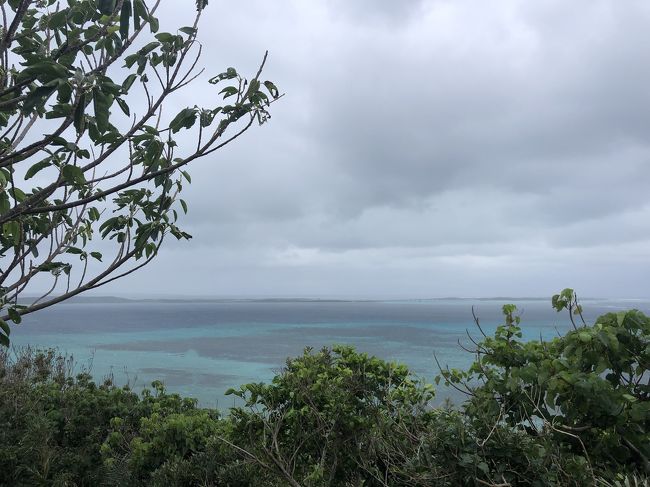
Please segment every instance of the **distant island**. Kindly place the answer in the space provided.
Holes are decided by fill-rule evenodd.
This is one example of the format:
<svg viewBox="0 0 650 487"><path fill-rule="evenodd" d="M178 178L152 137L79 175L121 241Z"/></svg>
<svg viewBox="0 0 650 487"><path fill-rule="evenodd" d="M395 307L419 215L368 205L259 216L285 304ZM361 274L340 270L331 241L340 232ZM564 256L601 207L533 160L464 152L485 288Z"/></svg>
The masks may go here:
<svg viewBox="0 0 650 487"><path fill-rule="evenodd" d="M340 303L405 302L440 302L444 301L481 302L547 302L549 298L539 297L510 297L506 296L486 297L452 297L412 298L397 297L375 298L344 298L322 297L205 297L132 297L79 295L67 300L67 304L102 304L157 303L260 303ZM580 299L584 301L606 301L614 298L588 297ZM28 303L37 298L36 296L25 296L18 300L22 303ZM615 298L621 300L630 301L647 301L640 298Z"/></svg>

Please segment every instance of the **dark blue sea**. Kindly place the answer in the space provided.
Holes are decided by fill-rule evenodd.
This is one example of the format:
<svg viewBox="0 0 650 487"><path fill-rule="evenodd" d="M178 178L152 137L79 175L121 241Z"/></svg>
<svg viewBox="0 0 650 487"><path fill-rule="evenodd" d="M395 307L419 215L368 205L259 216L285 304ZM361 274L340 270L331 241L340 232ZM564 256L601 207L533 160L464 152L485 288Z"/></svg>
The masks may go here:
<svg viewBox="0 0 650 487"><path fill-rule="evenodd" d="M224 395L225 390L247 382L268 381L282 368L287 357L301 354L305 347L319 348L336 344L347 344L387 360L402 362L424 380L431 381L438 373L434 353L442 364L452 367L467 367L474 357L462 349L459 342L470 349L471 342L466 335L481 336L472 320L472 306L487 334L502 322L501 305L512 301L520 310L525 339L551 338L570 329L567 313L558 314L551 308L550 300L510 300L506 298L492 300L470 299L380 301L268 300L76 302L64 303L25 317L22 324L13 328L12 341L14 347L30 346L57 349L76 358L77 370L89 369L97 380L112 374L119 384L128 383L138 389L156 379L162 380L169 390L197 398L202 406L225 409L233 404L233 397ZM585 318L591 320L603 313L633 308L650 312L650 300L584 300ZM448 396L449 392L441 389L439 399Z"/></svg>

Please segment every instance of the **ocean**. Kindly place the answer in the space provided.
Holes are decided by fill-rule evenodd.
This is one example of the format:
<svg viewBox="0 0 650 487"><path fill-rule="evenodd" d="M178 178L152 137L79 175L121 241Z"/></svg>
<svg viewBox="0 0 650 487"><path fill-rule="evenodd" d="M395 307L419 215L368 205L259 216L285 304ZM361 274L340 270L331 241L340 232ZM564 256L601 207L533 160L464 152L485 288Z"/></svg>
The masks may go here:
<svg viewBox="0 0 650 487"><path fill-rule="evenodd" d="M128 383L138 390L159 378L170 391L198 399L200 406L226 409L236 403L232 396L223 395L227 389L248 382L270 381L283 366L287 357L300 355L305 347L319 348L336 344L349 344L360 350L387 360L404 363L423 380L432 381L439 371L434 358L434 353L441 364L451 367L467 367L474 358L459 345L472 348L467 333L476 338L480 335L472 319L472 306L487 334L502 322L501 306L511 301L520 309L524 339L550 338L571 329L567 313L555 313L548 300L498 298L494 299L379 300L368 301L264 299L252 300L123 300L101 299L62 303L24 318L21 325L13 326L12 347L54 348L75 358L76 371L89 370L98 381L111 374L119 385ZM634 308L650 312L650 300L622 300L588 299L582 301L586 319L591 320L603 313ZM443 388L438 391L438 400L448 397L458 400L451 392Z"/></svg>

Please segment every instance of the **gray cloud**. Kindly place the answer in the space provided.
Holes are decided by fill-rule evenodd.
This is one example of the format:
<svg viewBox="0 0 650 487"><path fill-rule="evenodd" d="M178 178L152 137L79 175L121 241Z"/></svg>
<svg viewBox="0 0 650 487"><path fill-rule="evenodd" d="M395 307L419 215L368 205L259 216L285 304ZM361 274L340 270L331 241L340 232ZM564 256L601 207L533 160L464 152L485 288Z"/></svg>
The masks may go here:
<svg viewBox="0 0 650 487"><path fill-rule="evenodd" d="M342 0L330 0L325 3L329 15L335 20L341 19L363 24L381 22L379 23L398 24L411 20L413 16L419 13L424 9L426 2L419 0L405 0L397 2L389 0L358 0L353 2Z"/></svg>
<svg viewBox="0 0 650 487"><path fill-rule="evenodd" d="M186 196L191 208L184 225L196 236L190 243L171 243L152 267L112 289L118 291L147 288L159 293L244 294L547 294L570 284L586 294L647 296L643 277L650 268L650 191L650 100L649 33L650 7L642 1L513 2L433 1L383 2L308 1L257 2L209 5L201 34L207 77L232 64L252 73L266 48L271 52L266 72L288 95L274 106L271 124L255 129L218 154L193 166L193 183ZM170 113L184 105L216 105L215 91L202 79L175 101ZM163 26L189 22L189 13L169 1L162 14ZM174 279L163 277L171 268Z"/></svg>

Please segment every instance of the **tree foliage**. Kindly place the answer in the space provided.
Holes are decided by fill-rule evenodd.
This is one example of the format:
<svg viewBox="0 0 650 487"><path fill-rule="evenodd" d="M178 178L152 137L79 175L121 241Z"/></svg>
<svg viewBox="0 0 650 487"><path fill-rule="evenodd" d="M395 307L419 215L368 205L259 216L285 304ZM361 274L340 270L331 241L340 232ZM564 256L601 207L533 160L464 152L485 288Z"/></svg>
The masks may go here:
<svg viewBox="0 0 650 487"><path fill-rule="evenodd" d="M51 353L26 353L13 360L0 352L0 485L75 485L164 486L401 486L570 486L639 487L648 485L648 353L650 349L650 318L635 310L606 314L591 325L582 322L565 335L549 341L522 341L520 320L513 305L505 305L503 325L476 342L477 359L467 371L444 369L439 380L466 391L469 399L456 407L433 407L433 388L412 375L405 366L384 361L343 346L317 351L307 349L303 355L288 360L285 368L269 384L251 383L230 391L244 402L223 417L218 411L198 408L196 401L169 394L158 381L140 395L107 381L96 386L86 373L72 377L70 363ZM567 289L552 301L557 310L570 309L581 318L574 292Z"/></svg>
<svg viewBox="0 0 650 487"><path fill-rule="evenodd" d="M552 298L552 305L558 311L568 310L573 330L552 340L523 342L520 319L515 305L504 305L505 323L497 328L494 336L485 336L474 349L477 359L468 371L443 369L442 378L448 385L459 387L470 396L463 411L483 424L504 424L535 437L550 435L565 454L575 456L588 467L592 476L597 468L625 469L630 466L650 473L650 328L650 318L637 310L623 311L602 315L590 326L583 319L582 310L572 289L566 289Z"/></svg>
<svg viewBox="0 0 650 487"><path fill-rule="evenodd" d="M162 33L156 13L161 0L151 4L143 0L10 0L2 3L3 23L0 32L0 290L0 343L8 344L9 320L19 324L21 316L107 283L151 262L167 236L185 240L191 237L178 226L179 213L188 211L180 193L191 177L183 168L192 161L210 155L235 139L254 124L268 121L270 104L280 96L274 84L261 78L266 54L256 74L248 81L232 67L210 79L212 96L169 117L162 110L167 101L202 73L197 67L202 48L197 39L197 26L207 0L197 0L194 24ZM27 303L18 299L39 288L50 289L40 298ZM97 243L97 233L105 243Z"/></svg>

